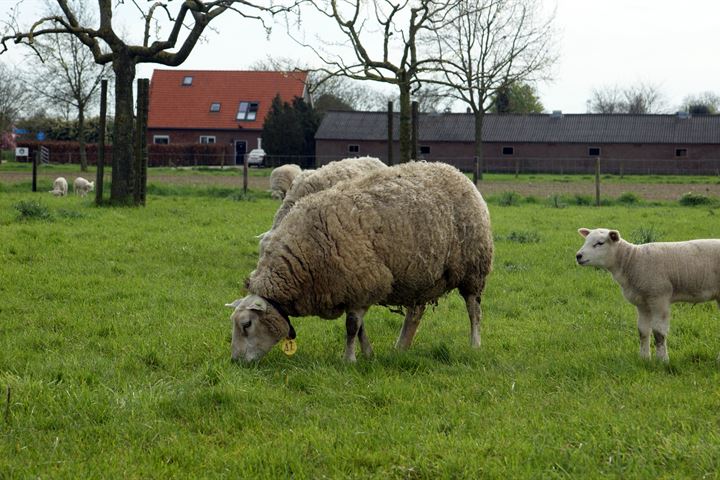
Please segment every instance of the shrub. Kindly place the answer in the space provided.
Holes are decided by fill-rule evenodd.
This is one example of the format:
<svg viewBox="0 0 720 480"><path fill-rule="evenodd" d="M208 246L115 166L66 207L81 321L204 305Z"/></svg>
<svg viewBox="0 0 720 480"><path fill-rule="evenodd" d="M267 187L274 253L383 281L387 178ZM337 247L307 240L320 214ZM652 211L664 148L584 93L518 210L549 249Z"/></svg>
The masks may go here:
<svg viewBox="0 0 720 480"><path fill-rule="evenodd" d="M37 201L33 200L24 200L15 204L14 207L19 213L19 219L22 220L38 219L43 220L48 220L52 218L52 216L48 207Z"/></svg>
<svg viewBox="0 0 720 480"><path fill-rule="evenodd" d="M632 192L625 192L619 196L617 200L618 203L626 205L632 205L639 204L641 201L640 197L636 194Z"/></svg>
<svg viewBox="0 0 720 480"><path fill-rule="evenodd" d="M690 192L684 194L680 197L679 202L682 206L695 206L708 205L713 203L713 200L709 197L701 194L697 194Z"/></svg>
<svg viewBox="0 0 720 480"><path fill-rule="evenodd" d="M519 194L513 191L509 191L507 192L503 192L500 196L498 200L498 204L502 206L516 206L520 203L521 197Z"/></svg>
<svg viewBox="0 0 720 480"><path fill-rule="evenodd" d="M648 228L642 226L637 229L631 232L630 237L632 243L638 244L642 244L655 242L659 241L663 234L663 233L657 230L652 226Z"/></svg>
<svg viewBox="0 0 720 480"><path fill-rule="evenodd" d="M571 199L571 203L575 205L582 206L589 206L594 204L594 200L591 196L587 195L575 194Z"/></svg>
<svg viewBox="0 0 720 480"><path fill-rule="evenodd" d="M564 208L568 205L563 201L561 196L557 194L553 194L548 197L548 202L550 207L555 208Z"/></svg>

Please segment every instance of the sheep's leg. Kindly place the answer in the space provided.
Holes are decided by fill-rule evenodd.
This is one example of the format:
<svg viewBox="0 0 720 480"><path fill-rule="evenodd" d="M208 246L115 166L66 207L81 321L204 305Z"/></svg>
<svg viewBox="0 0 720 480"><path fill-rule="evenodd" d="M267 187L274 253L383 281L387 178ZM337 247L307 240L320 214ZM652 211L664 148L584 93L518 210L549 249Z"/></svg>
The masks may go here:
<svg viewBox="0 0 720 480"><path fill-rule="evenodd" d="M650 359L650 339L652 316L650 311L645 307L638 307L637 310L638 313L637 324L639 336L640 348L640 356L645 359Z"/></svg>
<svg viewBox="0 0 720 480"><path fill-rule="evenodd" d="M355 349L355 338L360 337L361 349L366 356L372 355L372 348L364 328L363 319L366 309L346 311L346 339L345 360L351 362L356 362Z"/></svg>
<svg viewBox="0 0 720 480"><path fill-rule="evenodd" d="M482 312L480 304L480 296L473 294L466 294L464 297L470 321L471 330L470 335L470 340L471 346L476 348L480 347L481 342L480 331L480 324L482 316Z"/></svg>
<svg viewBox="0 0 720 480"><path fill-rule="evenodd" d="M665 362L669 361L669 358L667 350L666 339L669 329L670 313L670 301L663 302L653 306L652 325L652 330L655 343L656 354L657 358Z"/></svg>
<svg viewBox="0 0 720 480"><path fill-rule="evenodd" d="M398 339L395 346L398 349L405 350L409 348L416 333L421 319L426 307L425 305L420 305L416 306L408 307L403 325Z"/></svg>
<svg viewBox="0 0 720 480"><path fill-rule="evenodd" d="M367 335L365 328L365 314L368 310L359 310L358 314L360 318L360 327L358 330L358 339L360 339L360 348L366 357L372 357L372 346L370 343L370 339Z"/></svg>

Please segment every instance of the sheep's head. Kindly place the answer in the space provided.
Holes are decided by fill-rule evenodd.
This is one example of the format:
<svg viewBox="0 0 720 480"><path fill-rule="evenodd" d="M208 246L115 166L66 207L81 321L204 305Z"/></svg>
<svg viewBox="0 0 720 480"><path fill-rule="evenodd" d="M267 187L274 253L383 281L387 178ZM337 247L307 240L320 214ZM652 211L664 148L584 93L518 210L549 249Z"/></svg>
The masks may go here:
<svg viewBox="0 0 720 480"><path fill-rule="evenodd" d="M232 359L249 362L260 359L279 341L286 338L295 339L295 332L290 323L269 301L257 295L250 295L226 305L235 308L231 318L233 324L232 345Z"/></svg>
<svg viewBox="0 0 720 480"><path fill-rule="evenodd" d="M620 233L616 230L610 230L601 228L592 230L585 228L579 228L578 233L585 238L585 242L576 255L576 260L578 264L585 266L596 266L606 268L610 265L614 258L614 253L617 245L620 240Z"/></svg>

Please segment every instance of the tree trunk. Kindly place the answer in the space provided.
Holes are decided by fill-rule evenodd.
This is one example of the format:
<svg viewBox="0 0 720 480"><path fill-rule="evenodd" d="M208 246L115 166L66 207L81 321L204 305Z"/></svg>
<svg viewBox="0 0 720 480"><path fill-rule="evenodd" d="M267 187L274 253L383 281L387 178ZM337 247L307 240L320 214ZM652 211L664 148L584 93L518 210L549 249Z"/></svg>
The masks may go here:
<svg viewBox="0 0 720 480"><path fill-rule="evenodd" d="M482 138L482 133L484 117L484 111L478 111L474 113L475 119L475 155L477 158L477 162L475 163L476 173L476 178L479 180L483 180L484 162Z"/></svg>
<svg viewBox="0 0 720 480"><path fill-rule="evenodd" d="M78 111L78 137L79 147L80 163L81 171L86 172L88 168L86 150L85 128L85 124L84 105L80 105Z"/></svg>
<svg viewBox="0 0 720 480"><path fill-rule="evenodd" d="M412 127L411 104L411 99L410 84L399 84L400 92L400 117L399 132L400 154L400 159L399 163L404 163L411 160L412 141L411 134Z"/></svg>
<svg viewBox="0 0 720 480"><path fill-rule="evenodd" d="M116 52L113 67L115 78L115 113L113 133L113 140L112 179L110 203L114 205L132 205L134 200L133 192L134 180L134 137L133 133L134 121L133 86L135 74L135 63L127 54Z"/></svg>

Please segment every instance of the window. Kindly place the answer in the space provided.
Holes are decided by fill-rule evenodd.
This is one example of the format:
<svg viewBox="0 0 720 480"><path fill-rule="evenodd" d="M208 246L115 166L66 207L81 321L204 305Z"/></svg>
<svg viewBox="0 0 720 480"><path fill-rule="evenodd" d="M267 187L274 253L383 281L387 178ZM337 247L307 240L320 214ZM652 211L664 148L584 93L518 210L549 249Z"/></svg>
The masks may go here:
<svg viewBox="0 0 720 480"><path fill-rule="evenodd" d="M193 77L191 76L185 76L182 81L182 85L185 86L191 86L193 81Z"/></svg>
<svg viewBox="0 0 720 480"><path fill-rule="evenodd" d="M218 102L212 102L210 108L210 112L219 112L221 107L221 104Z"/></svg>
<svg viewBox="0 0 720 480"><path fill-rule="evenodd" d="M422 154L430 154L430 146L420 146L419 149L419 153Z"/></svg>
<svg viewBox="0 0 720 480"><path fill-rule="evenodd" d="M236 119L241 120L251 121L256 120L259 103L255 102L242 101L239 105L237 114Z"/></svg>
<svg viewBox="0 0 720 480"><path fill-rule="evenodd" d="M168 144L170 143L170 139L168 135L154 135L153 138L153 143L156 144Z"/></svg>
<svg viewBox="0 0 720 480"><path fill-rule="evenodd" d="M675 157L686 157L688 156L688 152L687 148L676 148L675 151Z"/></svg>
<svg viewBox="0 0 720 480"><path fill-rule="evenodd" d="M215 144L216 142L216 137L214 136L200 136L200 143L203 144Z"/></svg>
<svg viewBox="0 0 720 480"><path fill-rule="evenodd" d="M514 147L509 147L505 146L507 147L502 147L502 155L509 156L515 155L514 154Z"/></svg>
<svg viewBox="0 0 720 480"><path fill-rule="evenodd" d="M352 145L348 145L348 152L351 153L358 153L359 151L359 145L358 145L350 144Z"/></svg>
<svg viewBox="0 0 720 480"><path fill-rule="evenodd" d="M600 156L601 152L601 148L599 147L589 147L588 150L588 156L596 157Z"/></svg>

